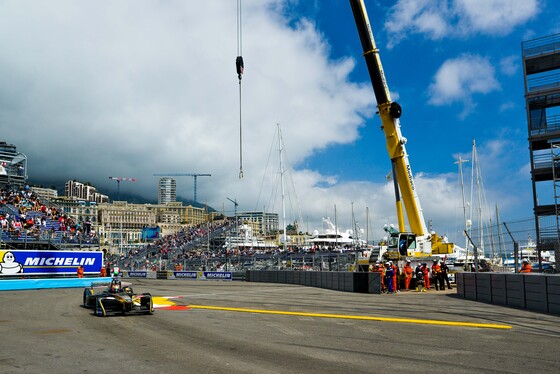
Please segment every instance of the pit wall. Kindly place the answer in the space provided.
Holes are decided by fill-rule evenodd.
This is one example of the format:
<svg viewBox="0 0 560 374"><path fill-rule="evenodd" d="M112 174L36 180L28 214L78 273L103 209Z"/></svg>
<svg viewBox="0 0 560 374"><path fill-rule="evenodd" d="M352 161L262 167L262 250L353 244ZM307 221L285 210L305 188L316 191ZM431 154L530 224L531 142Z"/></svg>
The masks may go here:
<svg viewBox="0 0 560 374"><path fill-rule="evenodd" d="M12 277L11 279L0 278L0 291L26 290L39 289L74 288L88 287L95 283L110 283L113 277L87 277L81 278L73 277L27 278L17 278ZM214 280L229 281L236 280L245 280L245 272L241 273L223 272L197 271L135 271L123 270L119 275L124 279L139 279L143 278L148 279L159 279Z"/></svg>
<svg viewBox="0 0 560 374"><path fill-rule="evenodd" d="M97 277L95 278L60 278L38 279L6 279L0 281L0 291L20 290L39 289L68 288L72 288L87 287L91 286L92 282L101 282L99 283L107 282L107 283L111 282L111 277Z"/></svg>
<svg viewBox="0 0 560 374"><path fill-rule="evenodd" d="M254 282L292 284L315 287L347 292L381 294L381 286L379 273L359 272L329 272L307 271L259 271L247 270L246 281Z"/></svg>
<svg viewBox="0 0 560 374"><path fill-rule="evenodd" d="M466 299L501 305L554 314L560 314L560 275L548 274L525 274L503 273L456 273L457 281L457 290L458 296Z"/></svg>

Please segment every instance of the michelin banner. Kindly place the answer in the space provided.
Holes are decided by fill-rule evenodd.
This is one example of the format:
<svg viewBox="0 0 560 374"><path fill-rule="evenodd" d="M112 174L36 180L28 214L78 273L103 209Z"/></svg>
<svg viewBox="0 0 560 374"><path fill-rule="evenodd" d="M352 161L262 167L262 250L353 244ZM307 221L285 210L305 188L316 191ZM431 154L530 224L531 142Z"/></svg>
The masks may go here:
<svg viewBox="0 0 560 374"><path fill-rule="evenodd" d="M232 272L204 271L173 271L167 279L174 279L207 280L227 280L232 281Z"/></svg>
<svg viewBox="0 0 560 374"><path fill-rule="evenodd" d="M15 275L22 274L31 275L76 274L78 266L83 266L85 274L98 274L103 266L103 252L99 251L42 251L20 250L0 250L0 276L5 275Z"/></svg>

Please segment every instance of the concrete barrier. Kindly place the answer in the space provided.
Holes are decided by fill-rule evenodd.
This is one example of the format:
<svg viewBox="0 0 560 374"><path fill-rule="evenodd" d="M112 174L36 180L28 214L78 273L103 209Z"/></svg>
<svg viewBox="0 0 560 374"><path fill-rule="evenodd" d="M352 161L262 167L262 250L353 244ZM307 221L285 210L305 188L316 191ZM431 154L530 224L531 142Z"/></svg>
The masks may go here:
<svg viewBox="0 0 560 374"><path fill-rule="evenodd" d="M365 272L361 273L341 272L294 271L290 270L284 271L271 271L247 270L246 280L250 282L260 282L290 284L329 289L347 292L368 293L372 293L381 294L381 285L379 273L373 273Z"/></svg>
<svg viewBox="0 0 560 374"><path fill-rule="evenodd" d="M502 305L507 305L506 281L506 274L502 273L491 273L491 283L492 303Z"/></svg>
<svg viewBox="0 0 560 374"><path fill-rule="evenodd" d="M560 277L547 277L548 309L549 312L555 314L560 314Z"/></svg>
<svg viewBox="0 0 560 374"><path fill-rule="evenodd" d="M462 298L495 304L554 314L560 314L560 275L554 274L526 274L504 273L457 273L457 283L458 295Z"/></svg>

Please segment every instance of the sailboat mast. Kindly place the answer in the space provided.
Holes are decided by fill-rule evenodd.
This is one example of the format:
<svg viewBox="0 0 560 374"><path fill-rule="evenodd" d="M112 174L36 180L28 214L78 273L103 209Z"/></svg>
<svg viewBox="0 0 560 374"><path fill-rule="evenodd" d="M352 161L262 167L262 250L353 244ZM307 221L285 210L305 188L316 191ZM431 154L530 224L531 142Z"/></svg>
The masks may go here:
<svg viewBox="0 0 560 374"><path fill-rule="evenodd" d="M337 217L337 213L336 204L334 205L335 223L335 243L337 249L338 247L338 232Z"/></svg>
<svg viewBox="0 0 560 374"><path fill-rule="evenodd" d="M474 165L476 162L475 158L476 156L475 142L473 138L472 158L471 171L471 180L470 197L469 218L471 221L471 226L469 230L468 231L470 236L472 237L472 231L471 233L472 228L473 208L473 204L474 198L473 200L474 189L475 171L475 167Z"/></svg>
<svg viewBox="0 0 560 374"><path fill-rule="evenodd" d="M282 208L283 224L283 237L282 244L283 250L285 250L286 240L286 229L285 206L285 194L283 178L284 173L283 164L283 157L282 159L283 150L282 139L280 126L278 123L277 126L278 130L279 146L280 171L281 189Z"/></svg>
<svg viewBox="0 0 560 374"><path fill-rule="evenodd" d="M479 242L479 246L483 254L485 253L484 236L484 226L482 214L482 195L481 178L479 165L478 158L476 150L476 143L473 139L473 162L472 167L476 169L476 179L477 197L478 205L477 209L478 213Z"/></svg>
<svg viewBox="0 0 560 374"><path fill-rule="evenodd" d="M503 245L501 227L499 215L498 207L497 203L495 207L496 211L496 218L498 229L498 246L500 258L503 264L504 259L505 259L503 255Z"/></svg>
<svg viewBox="0 0 560 374"><path fill-rule="evenodd" d="M490 218L489 221L489 228L491 252L491 256L492 262L495 258L494 244L493 227L492 222L492 218Z"/></svg>
<svg viewBox="0 0 560 374"><path fill-rule="evenodd" d="M366 247L368 246L369 242L369 207L366 207Z"/></svg>
<svg viewBox="0 0 560 374"><path fill-rule="evenodd" d="M353 206L353 202L351 202L351 209L352 225L353 231L354 229L354 233L352 236L352 240L354 246L355 244L357 231L355 218Z"/></svg>
<svg viewBox="0 0 560 374"><path fill-rule="evenodd" d="M469 160L462 159L461 155L459 155L459 159L456 163L459 167L460 182L461 188L462 197L463 211L465 230L468 232L470 228L470 225L468 224L466 207L467 207L465 197L464 181L463 172L463 163L469 162L467 161ZM466 245L465 243L465 248L468 252L468 237L465 237Z"/></svg>

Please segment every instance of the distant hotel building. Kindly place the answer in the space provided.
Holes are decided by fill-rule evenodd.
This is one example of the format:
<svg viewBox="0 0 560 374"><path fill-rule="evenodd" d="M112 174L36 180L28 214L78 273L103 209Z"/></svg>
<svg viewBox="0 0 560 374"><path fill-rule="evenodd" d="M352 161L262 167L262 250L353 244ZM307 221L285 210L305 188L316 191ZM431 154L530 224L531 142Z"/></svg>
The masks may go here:
<svg viewBox="0 0 560 374"><path fill-rule="evenodd" d="M58 197L58 191L55 189L49 188L35 187L31 187L31 189L38 197L42 202L51 201L56 198Z"/></svg>
<svg viewBox="0 0 560 374"><path fill-rule="evenodd" d="M163 177L159 179L158 190L158 205L162 205L173 202L176 202L176 179L168 177Z"/></svg>
<svg viewBox="0 0 560 374"><path fill-rule="evenodd" d="M49 200L60 210L66 215L71 218L76 222L82 224L89 222L91 225L91 231L97 234L98 232L98 204L93 201L87 201L73 197L62 196Z"/></svg>
<svg viewBox="0 0 560 374"><path fill-rule="evenodd" d="M279 218L277 213L269 213L257 211L251 212L237 212L237 218L243 223L250 224L253 229L254 235L268 236L277 233L279 229Z"/></svg>
<svg viewBox="0 0 560 374"><path fill-rule="evenodd" d="M98 218L97 223L101 242L114 248L122 244L126 246L131 244L140 242L142 238L142 228L159 226L163 236L173 234L189 226L195 226L205 223L208 219L208 215L204 208L197 208L190 206L183 206L181 202L173 202L162 205L144 204L130 204L126 202L119 201L112 204L101 204L97 206Z"/></svg>
<svg viewBox="0 0 560 374"><path fill-rule="evenodd" d="M74 180L70 180L65 183L65 196L72 198L72 197L81 200L94 202L99 203L105 203L109 201L108 195L104 195L98 192L96 188L90 185L81 183Z"/></svg>

